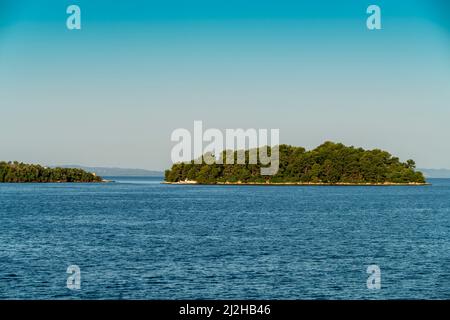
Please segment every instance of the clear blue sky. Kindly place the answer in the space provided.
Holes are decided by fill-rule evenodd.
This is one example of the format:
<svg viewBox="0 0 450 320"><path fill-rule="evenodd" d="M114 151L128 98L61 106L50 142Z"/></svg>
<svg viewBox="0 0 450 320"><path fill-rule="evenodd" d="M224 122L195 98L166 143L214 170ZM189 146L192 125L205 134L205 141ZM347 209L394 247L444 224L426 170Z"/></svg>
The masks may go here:
<svg viewBox="0 0 450 320"><path fill-rule="evenodd" d="M195 120L203 120L205 127L228 128L279 128L281 142L311 148L327 140L368 148L383 148L405 160L412 157L420 167L450 168L450 1L440 0L339 1L235 0L110 1L102 0L65 1L59 0L0 0L0 159L47 164L75 164L163 169L170 166L171 132L180 127L191 129ZM366 8L371 4L380 5L382 12L382 31L369 31L366 27ZM71 4L80 5L82 13L82 30L72 31L66 29L66 7Z"/></svg>

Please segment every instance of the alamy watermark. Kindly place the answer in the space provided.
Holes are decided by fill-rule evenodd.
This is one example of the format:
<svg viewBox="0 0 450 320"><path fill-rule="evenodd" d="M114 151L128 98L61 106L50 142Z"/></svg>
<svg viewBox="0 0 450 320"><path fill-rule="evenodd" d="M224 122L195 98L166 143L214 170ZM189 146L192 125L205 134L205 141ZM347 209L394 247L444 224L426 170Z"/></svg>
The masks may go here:
<svg viewBox="0 0 450 320"><path fill-rule="evenodd" d="M173 131L171 135L171 141L178 143L172 148L171 155L172 163L189 162L193 161L195 164L259 164L267 167L261 167L261 175L274 175L278 172L279 166L279 129L230 129L226 129L224 134L221 130L214 128L203 130L203 121L194 121L193 135L188 129L180 128ZM248 163L246 157L246 150L248 150ZM269 139L269 130L270 132L270 142ZM236 151L237 157L234 156ZM203 143L207 143L206 147Z"/></svg>
<svg viewBox="0 0 450 320"><path fill-rule="evenodd" d="M379 266L377 265L369 265L367 268L367 274L369 274L369 276L367 280L367 288L370 290L377 290L381 289L381 270Z"/></svg>
<svg viewBox="0 0 450 320"><path fill-rule="evenodd" d="M366 21L366 25L369 30L379 30L382 28L381 25L381 8L377 5L371 5L366 9L367 14L370 14Z"/></svg>
<svg viewBox="0 0 450 320"><path fill-rule="evenodd" d="M372 4L367 7L366 13L371 15L366 19L366 25L369 30L381 30L381 9L378 5ZM77 5L72 5L67 6L66 13L70 15L66 21L66 25L69 30L81 30L81 8Z"/></svg>
<svg viewBox="0 0 450 320"><path fill-rule="evenodd" d="M77 265L69 265L67 269L67 274L69 274L66 284L67 288L71 290L80 290L81 288L81 271L79 266Z"/></svg>
<svg viewBox="0 0 450 320"><path fill-rule="evenodd" d="M71 5L67 7L66 12L66 13L71 15L66 19L66 25L69 30L80 30L81 28L81 10L79 6L77 5Z"/></svg>

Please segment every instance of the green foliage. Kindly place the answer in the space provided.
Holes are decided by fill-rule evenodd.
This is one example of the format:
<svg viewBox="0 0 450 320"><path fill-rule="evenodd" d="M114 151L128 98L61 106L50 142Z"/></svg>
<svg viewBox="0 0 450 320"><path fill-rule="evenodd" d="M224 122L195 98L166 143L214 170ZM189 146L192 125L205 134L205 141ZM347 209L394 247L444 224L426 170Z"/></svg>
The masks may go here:
<svg viewBox="0 0 450 320"><path fill-rule="evenodd" d="M81 169L67 168L51 168L43 167L39 165L27 164L16 162L0 162L0 183L9 182L13 183L34 182L101 182L102 178Z"/></svg>
<svg viewBox="0 0 450 320"><path fill-rule="evenodd" d="M279 145L280 163L278 173L273 176L261 176L260 171L262 164L248 164L249 154L258 150L245 150L246 164L225 164L214 164L210 165L206 164L183 163L174 164L171 169L166 171L165 178L166 182L178 182L188 180L193 180L205 184L226 183L224 182L234 183L238 182L245 183L327 183L331 184L340 183L424 183L425 179L422 173L415 171L415 163L412 159L404 163L387 152L378 149L372 150L365 150L361 148L348 147L340 143L326 142L315 149L307 152L304 148L285 145ZM237 159L237 150L233 156ZM221 159L225 159L224 152Z"/></svg>

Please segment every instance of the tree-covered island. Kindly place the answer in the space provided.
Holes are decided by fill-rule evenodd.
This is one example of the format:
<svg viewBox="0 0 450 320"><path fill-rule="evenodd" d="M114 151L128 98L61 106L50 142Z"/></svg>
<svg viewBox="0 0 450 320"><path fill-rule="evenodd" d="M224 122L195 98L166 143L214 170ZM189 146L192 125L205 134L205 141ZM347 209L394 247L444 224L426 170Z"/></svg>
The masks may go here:
<svg viewBox="0 0 450 320"><path fill-rule="evenodd" d="M50 168L32 164L27 164L16 162L0 162L0 183L23 183L34 182L41 183L64 182L102 182L103 180L101 177L97 176L93 173L87 172L81 169L71 168Z"/></svg>
<svg viewBox="0 0 450 320"><path fill-rule="evenodd" d="M339 185L354 184L359 185L426 184L425 178L422 173L415 170L415 163L412 159L403 163L397 157L393 157L390 153L378 149L372 150L365 150L361 148L349 147L340 143L326 142L315 149L308 151L302 147L297 147L286 145L279 145L279 170L275 175L263 177L260 173L261 163L249 164L249 150L245 150L246 164L226 164L224 160L224 164L196 164L192 161L187 163L175 163L171 169L165 171L165 182L170 183L228 184L322 184ZM220 156L224 159L225 152ZM236 160L237 151L234 154Z"/></svg>

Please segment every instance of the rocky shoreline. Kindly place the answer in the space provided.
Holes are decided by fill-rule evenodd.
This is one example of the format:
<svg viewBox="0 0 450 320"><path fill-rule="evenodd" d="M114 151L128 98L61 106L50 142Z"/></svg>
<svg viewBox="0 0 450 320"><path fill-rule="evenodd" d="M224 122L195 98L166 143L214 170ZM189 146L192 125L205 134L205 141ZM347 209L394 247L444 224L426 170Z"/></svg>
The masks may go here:
<svg viewBox="0 0 450 320"><path fill-rule="evenodd" d="M394 183L390 182L378 183L330 183L298 182L291 182L275 183L271 182L267 183L249 182L227 182L205 183L199 183L193 180L185 180L187 181L170 182L164 181L163 184L180 185L235 185L268 186L428 186L432 184L428 183L419 183L415 182L407 183Z"/></svg>

